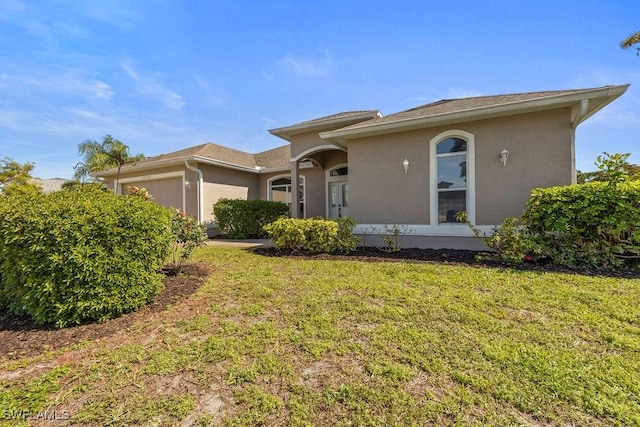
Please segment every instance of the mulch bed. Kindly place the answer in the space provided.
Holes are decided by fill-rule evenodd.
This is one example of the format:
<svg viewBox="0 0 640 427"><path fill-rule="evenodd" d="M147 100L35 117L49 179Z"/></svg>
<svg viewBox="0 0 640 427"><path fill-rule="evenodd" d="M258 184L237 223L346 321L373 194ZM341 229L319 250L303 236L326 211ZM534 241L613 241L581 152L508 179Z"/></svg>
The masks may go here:
<svg viewBox="0 0 640 427"><path fill-rule="evenodd" d="M165 288L163 292L154 299L152 303L142 309L102 323L93 323L60 329L49 326L40 326L28 317L20 317L6 313L0 314L0 358L6 357L11 359L41 354L46 351L55 349L89 340L104 338L130 325L132 322L151 317L164 310L170 305L181 301L196 291L208 276L210 271L209 267L203 263L194 263L185 266L182 275L165 276L163 280Z"/></svg>
<svg viewBox="0 0 640 427"><path fill-rule="evenodd" d="M549 258L543 258L535 261L519 263L510 263L502 261L493 252L488 252L464 250L407 248L396 252L390 252L374 247L365 247L346 255L330 254L323 254L311 255L304 253L281 252L274 248L259 247L253 251L264 256L277 257L295 257L309 259L327 259L356 260L367 262L393 261L439 263L480 267L519 270L524 271L557 272L585 275L635 279L640 277L640 268L632 269L613 269L609 268L595 269L580 267L564 267L553 264Z"/></svg>

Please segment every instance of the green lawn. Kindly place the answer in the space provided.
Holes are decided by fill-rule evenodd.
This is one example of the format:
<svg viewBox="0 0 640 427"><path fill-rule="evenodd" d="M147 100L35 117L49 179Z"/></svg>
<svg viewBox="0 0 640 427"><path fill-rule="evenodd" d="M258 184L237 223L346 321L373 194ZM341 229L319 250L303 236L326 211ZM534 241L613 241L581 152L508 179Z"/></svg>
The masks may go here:
<svg viewBox="0 0 640 427"><path fill-rule="evenodd" d="M244 250L202 249L196 255L213 266L212 276L196 295L153 318L132 325L112 338L28 359L0 362L0 411L40 410L65 411L78 425L188 425L435 425L640 425L640 280L632 280L419 263L340 261L263 257Z"/></svg>

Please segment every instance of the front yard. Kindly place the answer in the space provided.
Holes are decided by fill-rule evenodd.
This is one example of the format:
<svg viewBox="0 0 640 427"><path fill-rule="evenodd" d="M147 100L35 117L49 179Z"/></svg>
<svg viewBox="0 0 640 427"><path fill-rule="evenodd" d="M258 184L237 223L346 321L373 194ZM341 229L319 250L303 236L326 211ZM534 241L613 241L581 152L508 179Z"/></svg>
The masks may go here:
<svg viewBox="0 0 640 427"><path fill-rule="evenodd" d="M0 424L48 424L47 417L82 425L463 425L640 425L640 280L430 263L382 262L265 257L245 250L208 248L199 250L196 257L210 265L211 275L198 291L162 311L124 323L113 320L102 326L115 325L111 334L39 354L22 356L0 355Z"/></svg>

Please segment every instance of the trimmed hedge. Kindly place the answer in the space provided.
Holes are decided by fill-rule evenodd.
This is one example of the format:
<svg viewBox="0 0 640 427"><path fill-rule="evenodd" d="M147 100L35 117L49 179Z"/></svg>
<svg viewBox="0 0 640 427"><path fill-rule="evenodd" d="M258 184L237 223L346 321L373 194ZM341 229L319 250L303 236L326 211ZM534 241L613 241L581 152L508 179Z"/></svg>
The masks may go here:
<svg viewBox="0 0 640 427"><path fill-rule="evenodd" d="M534 236L538 243L544 247L546 253L557 263L563 265L584 265L601 267L635 262L640 255L640 181L619 183L594 182L584 184L533 190L522 219L528 233Z"/></svg>
<svg viewBox="0 0 640 427"><path fill-rule="evenodd" d="M223 234L234 239L263 238L267 237L263 229L263 227L281 217L288 215L288 206L280 202L259 200L221 199L213 205L213 213L217 224Z"/></svg>
<svg viewBox="0 0 640 427"><path fill-rule="evenodd" d="M267 233L277 249L294 252L327 253L339 252L346 253L354 251L361 241L353 235L353 229L356 221L351 218L331 219L315 218L303 219L281 218L263 227Z"/></svg>
<svg viewBox="0 0 640 427"><path fill-rule="evenodd" d="M38 194L0 197L0 295L0 306L16 314L28 314L40 324L52 323L59 327L95 320L102 321L136 309L146 304L162 290L160 270L168 254L173 237L171 230L171 211L136 197L116 195L87 187L87 188L55 192L48 195Z"/></svg>

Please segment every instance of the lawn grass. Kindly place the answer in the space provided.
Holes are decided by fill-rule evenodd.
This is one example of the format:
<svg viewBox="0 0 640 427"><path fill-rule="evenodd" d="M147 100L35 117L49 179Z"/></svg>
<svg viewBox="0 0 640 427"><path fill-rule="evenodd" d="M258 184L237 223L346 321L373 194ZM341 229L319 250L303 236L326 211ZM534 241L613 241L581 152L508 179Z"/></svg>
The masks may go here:
<svg viewBox="0 0 640 427"><path fill-rule="evenodd" d="M81 425L176 425L187 421L194 425L339 425L639 425L640 415L640 280L634 280L421 263L314 260L263 257L244 250L205 248L196 255L213 266L211 277L195 296L148 321L136 324L113 338L37 359L38 363L52 365L36 375L14 375L0 381L0 410L68 411L72 422ZM26 361L0 361L0 372L17 372L30 364ZM13 426L16 420L3 420Z"/></svg>

